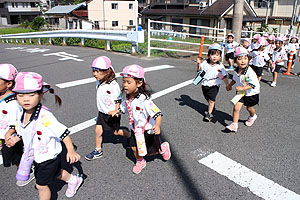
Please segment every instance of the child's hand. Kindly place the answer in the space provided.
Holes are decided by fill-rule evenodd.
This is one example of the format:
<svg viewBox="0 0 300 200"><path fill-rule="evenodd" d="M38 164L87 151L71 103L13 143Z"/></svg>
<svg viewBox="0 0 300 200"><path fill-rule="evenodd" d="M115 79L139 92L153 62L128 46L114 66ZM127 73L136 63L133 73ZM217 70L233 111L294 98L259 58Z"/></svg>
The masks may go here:
<svg viewBox="0 0 300 200"><path fill-rule="evenodd" d="M11 147L13 147L16 143L20 141L20 138L16 136L8 136L10 137L6 137L5 140L5 145L10 148Z"/></svg>
<svg viewBox="0 0 300 200"><path fill-rule="evenodd" d="M154 125L152 128L153 131L155 135L159 135L160 133L160 127L158 125Z"/></svg>
<svg viewBox="0 0 300 200"><path fill-rule="evenodd" d="M71 165L72 164L80 160L80 155L73 150L74 151L68 151L68 153L67 153L66 157L67 163L68 161Z"/></svg>
<svg viewBox="0 0 300 200"><path fill-rule="evenodd" d="M228 91L231 91L232 89L232 87L229 83L226 87L227 92Z"/></svg>
<svg viewBox="0 0 300 200"><path fill-rule="evenodd" d="M111 117L118 116L119 112L120 111L114 110L113 111L109 111L108 114L109 115L113 116Z"/></svg>
<svg viewBox="0 0 300 200"><path fill-rule="evenodd" d="M236 91L243 91L244 89L244 87L242 86L236 86Z"/></svg>

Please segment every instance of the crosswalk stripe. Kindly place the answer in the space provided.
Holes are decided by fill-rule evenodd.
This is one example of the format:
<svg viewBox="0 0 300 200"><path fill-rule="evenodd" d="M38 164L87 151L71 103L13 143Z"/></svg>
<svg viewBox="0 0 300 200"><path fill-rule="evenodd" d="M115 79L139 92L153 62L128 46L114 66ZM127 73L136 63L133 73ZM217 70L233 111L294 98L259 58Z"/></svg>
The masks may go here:
<svg viewBox="0 0 300 200"><path fill-rule="evenodd" d="M65 88L81 85L91 83L96 81L96 80L93 76L92 78L88 78L79 80L73 81L57 84L55 85L58 87L62 89ZM174 68L174 66L168 65L158 65L160 66L156 66L145 68L144 67L144 71L147 72L161 70L165 69ZM120 77L120 72L118 73L116 73L116 77Z"/></svg>

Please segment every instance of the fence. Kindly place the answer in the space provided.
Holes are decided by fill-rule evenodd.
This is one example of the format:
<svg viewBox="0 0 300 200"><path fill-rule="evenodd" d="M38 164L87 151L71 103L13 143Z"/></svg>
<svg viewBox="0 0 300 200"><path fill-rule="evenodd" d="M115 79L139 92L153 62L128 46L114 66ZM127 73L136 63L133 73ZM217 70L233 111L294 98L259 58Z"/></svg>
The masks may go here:
<svg viewBox="0 0 300 200"><path fill-rule="evenodd" d="M176 23L167 22L150 20L149 18L148 23L148 57L152 56L151 55L151 50L155 50L177 52L196 54L200 53L199 52L200 42L200 38L203 36L213 42L216 41L224 43L226 38L226 29L213 28L209 27L192 25ZM182 46L178 48L169 48L167 44L172 44L173 46L178 45L185 45L192 46L195 47L191 50L188 48L182 48ZM197 38L199 42L188 42L187 39L190 38ZM153 42L158 42L163 45L159 46L152 46ZM210 44L204 44L204 46L210 46ZM162 46L166 46L168 48L161 47ZM191 33L195 31L197 33ZM197 34L198 31L201 34ZM205 51L203 54L207 54Z"/></svg>
<svg viewBox="0 0 300 200"><path fill-rule="evenodd" d="M40 38L49 38L49 43L52 43L52 38L63 38L63 43L66 44L66 38L81 38L81 44L84 45L84 38L106 40L106 50L110 50L110 41L123 41L132 43L132 53L137 52L137 47L136 43L144 43L144 31L124 31L102 30L59 30L57 31L51 31L39 32L27 33L15 34L1 35L0 38L2 42L6 41L7 44L10 39L12 43L12 40L15 39L17 43L20 38L24 44L24 39L29 39L30 44L32 42L31 39L36 38L38 39L38 43L41 44Z"/></svg>
<svg viewBox="0 0 300 200"><path fill-rule="evenodd" d="M283 33L266 32L261 32L250 30L252 31L241 31L242 35L242 38L248 38L252 39L255 34L259 34L262 35L266 33L270 35L278 36L279 35ZM294 34L298 37L299 37L299 34Z"/></svg>

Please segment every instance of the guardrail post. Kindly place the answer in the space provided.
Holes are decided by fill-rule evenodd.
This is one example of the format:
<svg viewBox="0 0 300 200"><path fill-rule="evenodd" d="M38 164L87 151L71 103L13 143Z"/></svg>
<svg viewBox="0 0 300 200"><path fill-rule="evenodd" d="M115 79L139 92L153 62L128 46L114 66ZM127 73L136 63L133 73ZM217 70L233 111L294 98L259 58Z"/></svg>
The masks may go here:
<svg viewBox="0 0 300 200"><path fill-rule="evenodd" d="M2 39L2 43L4 43L4 39Z"/></svg>
<svg viewBox="0 0 300 200"><path fill-rule="evenodd" d="M8 39L6 39L6 43L8 43Z"/></svg>
<svg viewBox="0 0 300 200"><path fill-rule="evenodd" d="M68 45L66 43L66 38L64 36L63 41L63 46L64 46Z"/></svg>
<svg viewBox="0 0 300 200"><path fill-rule="evenodd" d="M81 38L81 46L84 46L85 40L84 38Z"/></svg>
<svg viewBox="0 0 300 200"><path fill-rule="evenodd" d="M18 43L18 39L14 40L17 42L15 43Z"/></svg>
<svg viewBox="0 0 300 200"><path fill-rule="evenodd" d="M41 41L39 37L38 40L38 44L41 45Z"/></svg>
<svg viewBox="0 0 300 200"><path fill-rule="evenodd" d="M150 46L151 48L150 44L150 40L151 42L150 38L151 30L150 31L151 26L150 28L151 24L151 20L149 18L148 20L148 28L147 26L148 30L148 35L147 33L148 40L147 57L150 57L151 55L151 53Z"/></svg>
<svg viewBox="0 0 300 200"><path fill-rule="evenodd" d="M110 40L107 40L106 43L105 49L106 51L110 51L111 49L111 44Z"/></svg>
<svg viewBox="0 0 300 200"><path fill-rule="evenodd" d="M49 37L49 44L52 45L52 39L53 38Z"/></svg>
<svg viewBox="0 0 300 200"><path fill-rule="evenodd" d="M251 30L250 35L250 39L254 38L253 37L253 30Z"/></svg>
<svg viewBox="0 0 300 200"><path fill-rule="evenodd" d="M32 39L30 37L29 39L29 43L31 44L32 43Z"/></svg>
<svg viewBox="0 0 300 200"><path fill-rule="evenodd" d="M133 42L135 43L132 43L132 54L131 52L132 55L137 53L137 43Z"/></svg>
<svg viewBox="0 0 300 200"><path fill-rule="evenodd" d="M22 37L22 43L24 43L24 39Z"/></svg>
<svg viewBox="0 0 300 200"><path fill-rule="evenodd" d="M11 44L13 41L11 38L10 40Z"/></svg>

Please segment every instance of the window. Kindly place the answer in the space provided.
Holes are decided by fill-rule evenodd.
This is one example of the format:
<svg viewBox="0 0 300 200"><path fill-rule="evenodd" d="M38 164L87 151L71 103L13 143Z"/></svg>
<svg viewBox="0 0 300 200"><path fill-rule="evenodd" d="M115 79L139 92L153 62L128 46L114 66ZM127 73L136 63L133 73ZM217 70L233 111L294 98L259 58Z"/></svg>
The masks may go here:
<svg viewBox="0 0 300 200"><path fill-rule="evenodd" d="M18 8L18 3L12 3L12 7L14 8Z"/></svg>
<svg viewBox="0 0 300 200"><path fill-rule="evenodd" d="M268 5L268 1L270 3L269 8L272 8L274 3L274 0L254 0L254 7L257 8L267 8Z"/></svg>
<svg viewBox="0 0 300 200"><path fill-rule="evenodd" d="M133 8L133 4L131 2L129 5L129 9L132 10Z"/></svg>
<svg viewBox="0 0 300 200"><path fill-rule="evenodd" d="M112 9L118 9L118 3L112 3Z"/></svg>
<svg viewBox="0 0 300 200"><path fill-rule="evenodd" d="M112 27L117 27L118 25L118 21L112 21Z"/></svg>
<svg viewBox="0 0 300 200"><path fill-rule="evenodd" d="M4 8L4 3L0 3L0 8Z"/></svg>
<svg viewBox="0 0 300 200"><path fill-rule="evenodd" d="M30 7L38 7L38 4L34 2L30 2Z"/></svg>
<svg viewBox="0 0 300 200"><path fill-rule="evenodd" d="M94 21L94 29L97 29L98 31L99 27L99 21Z"/></svg>
<svg viewBox="0 0 300 200"><path fill-rule="evenodd" d="M133 25L133 20L129 20L129 25Z"/></svg>

